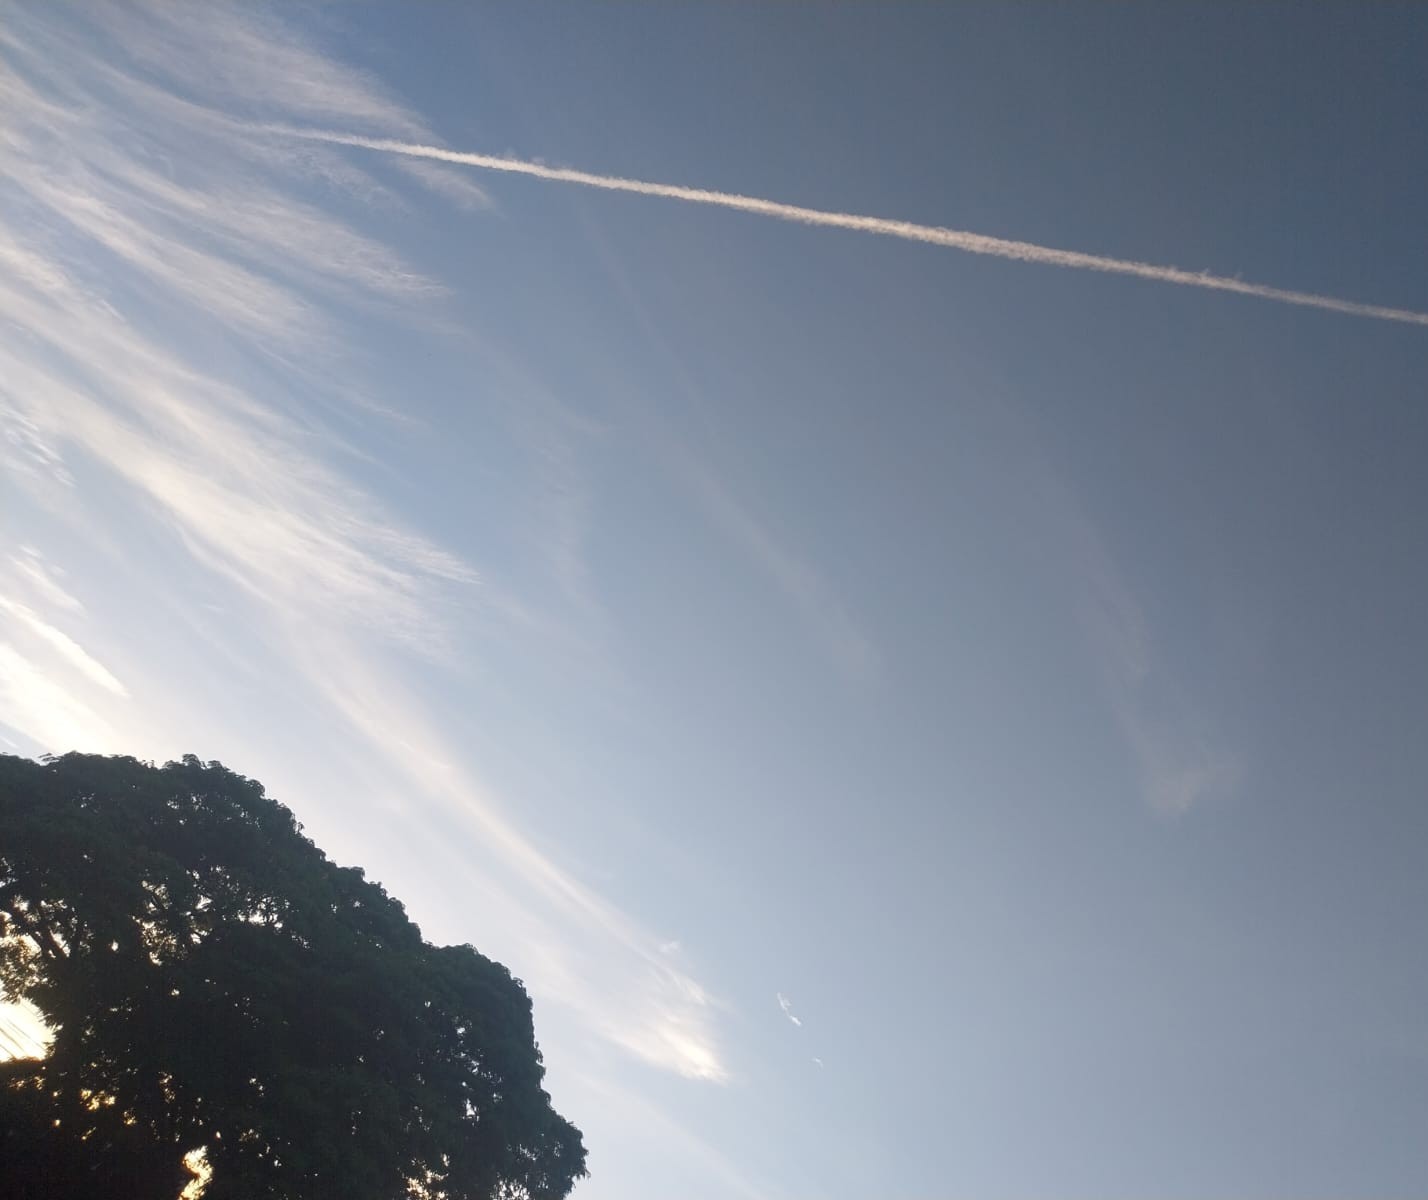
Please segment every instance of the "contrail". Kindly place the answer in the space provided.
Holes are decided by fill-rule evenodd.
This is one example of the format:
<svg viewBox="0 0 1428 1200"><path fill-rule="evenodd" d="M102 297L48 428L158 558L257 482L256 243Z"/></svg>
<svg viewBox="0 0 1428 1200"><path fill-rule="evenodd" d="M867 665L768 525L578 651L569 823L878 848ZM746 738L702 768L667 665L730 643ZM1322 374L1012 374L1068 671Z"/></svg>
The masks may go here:
<svg viewBox="0 0 1428 1200"><path fill-rule="evenodd" d="M1056 248L912 222L817 209L731 193L603 175L511 158L464 152L395 140L284 126L264 126L265 131L298 138L456 164L558 182L719 207L809 225L868 233L1024 262L1132 276L1154 281L1232 293L1359 317L1428 326L1428 313L1363 303L1253 283L1219 275Z"/></svg>

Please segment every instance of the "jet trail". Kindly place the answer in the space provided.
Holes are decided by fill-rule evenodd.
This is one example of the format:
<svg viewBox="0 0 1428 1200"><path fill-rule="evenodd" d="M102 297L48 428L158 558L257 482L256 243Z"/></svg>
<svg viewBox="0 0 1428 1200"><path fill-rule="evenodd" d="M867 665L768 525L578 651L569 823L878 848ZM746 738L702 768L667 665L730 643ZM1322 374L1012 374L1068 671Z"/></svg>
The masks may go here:
<svg viewBox="0 0 1428 1200"><path fill-rule="evenodd" d="M1219 275L1056 248L912 222L817 209L731 193L596 174L574 169L552 167L526 160L464 152L394 140L283 126L264 126L268 132L310 140L463 165L546 180L724 208L814 226L829 227L884 236L1024 262L1132 276L1153 281L1231 293L1359 317L1428 326L1428 313L1349 301L1323 295L1257 284Z"/></svg>

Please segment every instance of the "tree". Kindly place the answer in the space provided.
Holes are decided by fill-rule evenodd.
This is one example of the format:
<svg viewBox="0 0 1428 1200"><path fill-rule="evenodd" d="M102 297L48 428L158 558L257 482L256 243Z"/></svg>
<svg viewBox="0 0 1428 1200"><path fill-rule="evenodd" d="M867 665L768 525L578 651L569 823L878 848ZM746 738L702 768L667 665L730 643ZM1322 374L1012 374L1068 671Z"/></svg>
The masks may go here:
<svg viewBox="0 0 1428 1200"><path fill-rule="evenodd" d="M506 969L468 946L436 947L426 943L399 903L357 869L334 866L301 831L292 814L257 783L192 757L159 768L133 759L72 754L42 762L0 755L0 982L7 997L34 1003L55 1035L47 1056L0 1065L0 1152L9 1197L105 1196L173 1200L190 1177L184 1156L201 1150L211 1171L206 1200L429 1197L433 1200L556 1200L585 1173L582 1137L549 1103L527 994Z"/></svg>

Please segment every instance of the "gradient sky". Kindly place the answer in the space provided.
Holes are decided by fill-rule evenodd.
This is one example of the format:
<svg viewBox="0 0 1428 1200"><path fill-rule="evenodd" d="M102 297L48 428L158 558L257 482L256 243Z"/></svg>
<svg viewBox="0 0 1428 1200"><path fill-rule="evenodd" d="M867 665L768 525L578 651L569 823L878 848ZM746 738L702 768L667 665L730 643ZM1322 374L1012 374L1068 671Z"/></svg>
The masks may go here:
<svg viewBox="0 0 1428 1200"><path fill-rule="evenodd" d="M637 5L67 6L10 3L0 28L0 457L0 718L10 750L213 757L266 783L334 859L367 867L438 941L473 941L530 987L555 1105L586 1131L592 1176L576 1197L1379 1200L1428 1196L1428 634L1428 330L1145 281L1040 266L297 140L273 123L417 142L974 231L1418 311L1428 308L1428 10L1421 6L859 6Z"/></svg>

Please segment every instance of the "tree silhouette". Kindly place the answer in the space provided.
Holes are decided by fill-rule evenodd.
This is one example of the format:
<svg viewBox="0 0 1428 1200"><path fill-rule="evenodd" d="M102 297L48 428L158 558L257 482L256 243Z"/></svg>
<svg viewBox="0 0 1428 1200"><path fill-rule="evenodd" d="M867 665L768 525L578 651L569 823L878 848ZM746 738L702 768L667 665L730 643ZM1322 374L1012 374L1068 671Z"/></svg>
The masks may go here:
<svg viewBox="0 0 1428 1200"><path fill-rule="evenodd" d="M130 758L71 755L42 762L0 755L0 982L7 997L34 1003L55 1035L47 1056L0 1064L0 1154L8 1197L174 1199L190 1177L184 1155L201 1150L211 1171L206 1200L430 1197L434 1200L565 1197L585 1169L580 1132L550 1107L527 994L507 970L469 947L426 944L400 904L356 869L333 865L259 784L192 757L157 768Z"/></svg>

